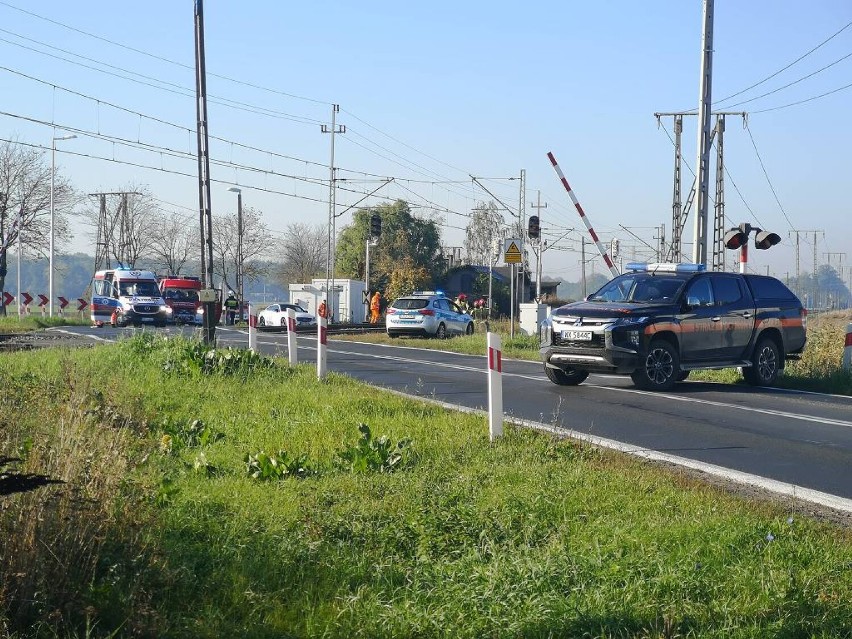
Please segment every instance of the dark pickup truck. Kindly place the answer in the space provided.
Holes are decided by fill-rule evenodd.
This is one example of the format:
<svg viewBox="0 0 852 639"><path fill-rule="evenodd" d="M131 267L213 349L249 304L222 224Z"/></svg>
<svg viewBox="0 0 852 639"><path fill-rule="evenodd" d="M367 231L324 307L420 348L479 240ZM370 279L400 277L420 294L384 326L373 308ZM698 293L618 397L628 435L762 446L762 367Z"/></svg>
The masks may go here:
<svg viewBox="0 0 852 639"><path fill-rule="evenodd" d="M613 279L585 300L560 307L540 326L540 352L548 378L557 385L576 385L585 380L590 372L629 374L637 387L650 390L668 390L677 382L685 379L691 370L740 367L747 383L760 386L774 384L787 359L797 359L805 346L807 312L797 297L779 280L768 276L705 271L702 265L648 264L628 264L629 271Z"/></svg>

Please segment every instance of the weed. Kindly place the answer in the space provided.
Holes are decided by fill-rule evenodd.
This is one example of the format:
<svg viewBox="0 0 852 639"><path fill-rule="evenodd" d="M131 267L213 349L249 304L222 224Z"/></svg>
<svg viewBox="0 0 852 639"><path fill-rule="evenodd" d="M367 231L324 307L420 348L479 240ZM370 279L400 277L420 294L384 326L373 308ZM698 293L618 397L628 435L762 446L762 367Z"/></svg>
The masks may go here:
<svg viewBox="0 0 852 639"><path fill-rule="evenodd" d="M386 436L382 436L377 439L373 438L370 428L366 423L360 423L359 430L361 437L356 444L348 447L338 453L339 464L355 473L371 472L390 473L403 466L404 454L411 444L411 439L402 439L395 444Z"/></svg>
<svg viewBox="0 0 852 639"><path fill-rule="evenodd" d="M160 426L160 430L164 433L161 441L167 442L168 452L176 452L184 448L192 448L205 447L223 438L223 434L215 431L200 419L195 419L186 421L176 420L167 416Z"/></svg>
<svg viewBox="0 0 852 639"><path fill-rule="evenodd" d="M275 454L268 454L262 451L253 455L247 454L244 459L246 466L247 474L254 479L267 480L279 480L287 478L303 479L320 473L310 464L306 452L292 458L285 450L280 450Z"/></svg>

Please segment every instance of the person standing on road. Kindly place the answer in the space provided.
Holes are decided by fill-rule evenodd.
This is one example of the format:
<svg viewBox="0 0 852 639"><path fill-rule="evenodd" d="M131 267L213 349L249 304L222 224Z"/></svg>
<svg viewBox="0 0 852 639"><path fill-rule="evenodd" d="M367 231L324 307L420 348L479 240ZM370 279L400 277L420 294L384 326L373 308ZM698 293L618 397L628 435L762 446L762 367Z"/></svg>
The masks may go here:
<svg viewBox="0 0 852 639"><path fill-rule="evenodd" d="M237 300L233 291L229 291L229 294L224 303L226 314L226 325L234 325L239 304L238 300Z"/></svg>
<svg viewBox="0 0 852 639"><path fill-rule="evenodd" d="M318 315L321 317L326 318L327 316L327 306L325 300L322 300L318 308Z"/></svg>
<svg viewBox="0 0 852 639"><path fill-rule="evenodd" d="M372 324L376 324L378 323L381 307L381 296L380 292L376 291L372 298L370 305L371 314L370 323Z"/></svg>

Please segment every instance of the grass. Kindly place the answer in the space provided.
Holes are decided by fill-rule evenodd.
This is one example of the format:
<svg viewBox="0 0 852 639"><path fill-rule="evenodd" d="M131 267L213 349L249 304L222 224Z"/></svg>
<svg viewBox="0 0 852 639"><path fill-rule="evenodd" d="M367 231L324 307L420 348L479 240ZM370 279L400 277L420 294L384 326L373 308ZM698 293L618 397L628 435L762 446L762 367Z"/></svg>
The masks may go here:
<svg viewBox="0 0 852 639"><path fill-rule="evenodd" d="M20 458L5 469L60 479L64 482L0 498L0 637L144 636L159 637L849 637L852 614L852 535L772 504L737 499L680 474L548 435L509 427L500 442L488 444L486 419L398 397L333 374L320 383L314 369L227 351L209 355L201 345L146 335L115 346L9 354L0 358L0 458ZM311 470L253 478L245 459L263 451ZM375 450L380 437L403 458L391 466L355 464L352 450ZM368 423L373 438L368 446L358 427Z"/></svg>
<svg viewBox="0 0 852 639"><path fill-rule="evenodd" d="M50 327L77 325L90 325L91 321L87 318L84 320L79 318L79 314L73 313L63 317L58 316L50 317L38 315L31 315L21 318L16 315L0 316L0 333L19 333L42 329Z"/></svg>
<svg viewBox="0 0 852 639"><path fill-rule="evenodd" d="M810 317L808 324L808 342L800 360L790 360L775 385L784 388L845 395L852 395L852 371L843 371L842 364L846 325L852 322L852 311L836 311ZM441 340L418 338L390 338L384 333L353 336L335 336L335 339L347 339L375 343L402 345L480 355L486 353L486 339L484 333L478 332L473 335ZM539 361L538 340L536 336L526 336L516 330L515 338L509 338L509 324L505 322L492 322L492 329L500 334L503 342L503 357L535 361ZM737 369L691 371L690 379L727 383L746 383Z"/></svg>

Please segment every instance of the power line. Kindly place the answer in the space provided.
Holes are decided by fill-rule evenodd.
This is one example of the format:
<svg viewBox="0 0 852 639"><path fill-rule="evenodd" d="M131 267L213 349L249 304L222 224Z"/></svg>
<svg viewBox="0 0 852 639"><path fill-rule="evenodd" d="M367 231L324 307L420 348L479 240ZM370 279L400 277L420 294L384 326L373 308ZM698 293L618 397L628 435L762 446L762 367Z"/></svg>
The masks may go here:
<svg viewBox="0 0 852 639"><path fill-rule="evenodd" d="M82 35L96 39L114 46L176 66L194 71L196 67L132 47L60 22L21 8L4 1L0 0L1 5ZM331 106L331 102L324 101L265 87L219 74L208 72L208 75L240 85L249 87L290 98Z"/></svg>
<svg viewBox="0 0 852 639"><path fill-rule="evenodd" d="M790 87L814 76L848 58L852 56L852 51L842 57L819 69L811 73L801 77L787 84L755 97L732 104L726 106L723 108L731 108L755 101Z"/></svg>
<svg viewBox="0 0 852 639"><path fill-rule="evenodd" d="M852 86L852 82L836 89L805 99L774 107L751 111L752 114L769 112L783 109L813 101L839 92L848 89Z"/></svg>
<svg viewBox="0 0 852 639"><path fill-rule="evenodd" d="M746 129L764 174L775 199L785 219L792 230L796 229L790 220L783 206L771 181L761 156L758 150L752 133L749 125L746 123Z"/></svg>

